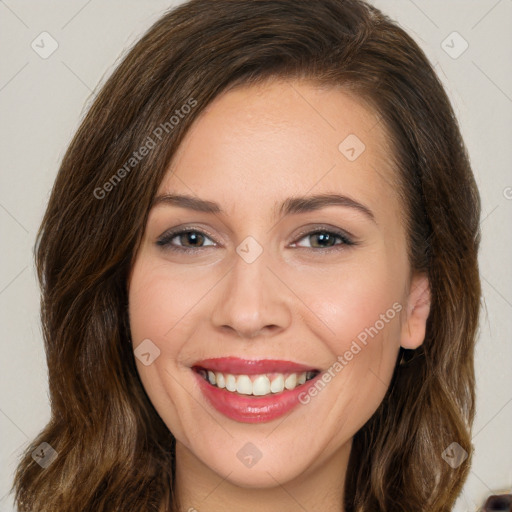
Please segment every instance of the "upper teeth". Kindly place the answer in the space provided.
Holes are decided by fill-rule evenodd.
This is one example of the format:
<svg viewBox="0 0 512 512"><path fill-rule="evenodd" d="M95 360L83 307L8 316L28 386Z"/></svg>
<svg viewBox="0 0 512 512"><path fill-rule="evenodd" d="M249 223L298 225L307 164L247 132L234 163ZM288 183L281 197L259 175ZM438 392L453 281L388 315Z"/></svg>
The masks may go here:
<svg viewBox="0 0 512 512"><path fill-rule="evenodd" d="M304 383L315 376L316 372L311 371L299 373L286 374L272 374L272 378L266 374L254 375L250 376L246 375L241 375L225 374L221 372L206 371L202 370L201 373L211 384L229 391L247 395L263 396L272 393L281 393L284 389L291 390Z"/></svg>

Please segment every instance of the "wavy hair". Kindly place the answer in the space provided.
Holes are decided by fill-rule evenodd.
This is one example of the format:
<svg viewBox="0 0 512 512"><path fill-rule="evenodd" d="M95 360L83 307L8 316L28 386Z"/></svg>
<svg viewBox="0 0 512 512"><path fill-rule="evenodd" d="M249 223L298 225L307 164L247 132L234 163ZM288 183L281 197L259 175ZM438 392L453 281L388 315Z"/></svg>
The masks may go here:
<svg viewBox="0 0 512 512"><path fill-rule="evenodd" d="M346 478L345 507L347 512L373 512L450 511L467 475L471 458L454 470L440 456L454 440L471 453L470 432L474 414L474 345L477 333L481 291L478 264L480 200L467 153L451 104L430 62L414 40L387 16L363 0L192 0L166 12L127 53L98 93L63 157L36 241L35 255L41 290L41 317L48 368L51 420L20 457L14 481L15 500L20 512L119 511L178 511L178 504L174 495L175 439L153 407L139 379L129 338L127 277L143 233L152 200L174 154L187 130L212 99L229 88L275 78L309 81L353 93L377 112L390 142L407 235L409 260L413 271L427 272L431 289L431 307L424 344L415 351L402 350L388 392L374 415L355 435ZM59 455L45 470L32 457L33 450L46 441ZM160 126L159 138L145 157L125 167Z"/></svg>

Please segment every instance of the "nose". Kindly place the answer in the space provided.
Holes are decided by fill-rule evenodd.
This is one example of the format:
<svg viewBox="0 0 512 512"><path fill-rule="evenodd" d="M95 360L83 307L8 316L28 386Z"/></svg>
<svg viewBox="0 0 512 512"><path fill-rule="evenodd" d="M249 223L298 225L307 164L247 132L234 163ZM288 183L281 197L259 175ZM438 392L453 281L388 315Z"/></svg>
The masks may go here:
<svg viewBox="0 0 512 512"><path fill-rule="evenodd" d="M249 263L237 254L234 259L234 265L222 281L222 287L216 296L214 309L211 317L214 328L235 333L240 337L249 339L257 337L274 335L288 328L292 317L291 311L293 300L293 292L287 287L286 279L275 270L276 264L271 269L269 253L264 251L256 260Z"/></svg>

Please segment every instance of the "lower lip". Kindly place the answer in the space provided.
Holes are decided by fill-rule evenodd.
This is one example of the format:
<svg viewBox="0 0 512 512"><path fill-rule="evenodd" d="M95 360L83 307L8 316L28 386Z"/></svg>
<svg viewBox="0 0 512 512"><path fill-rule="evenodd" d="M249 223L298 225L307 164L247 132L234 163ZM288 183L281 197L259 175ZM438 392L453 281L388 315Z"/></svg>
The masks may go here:
<svg viewBox="0 0 512 512"><path fill-rule="evenodd" d="M227 417L239 422L246 423L261 423L270 421L278 418L284 415L300 404L299 395L307 392L321 375L320 373L310 380L292 390L287 390L280 393L257 397L251 395L243 396L212 385L196 372L192 371L198 380L200 388L206 398L215 409Z"/></svg>

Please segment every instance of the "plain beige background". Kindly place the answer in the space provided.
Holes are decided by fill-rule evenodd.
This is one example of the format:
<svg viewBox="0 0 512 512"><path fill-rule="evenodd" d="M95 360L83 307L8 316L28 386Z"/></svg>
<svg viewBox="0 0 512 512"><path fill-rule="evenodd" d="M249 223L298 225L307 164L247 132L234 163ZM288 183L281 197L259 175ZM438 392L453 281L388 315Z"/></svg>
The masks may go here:
<svg viewBox="0 0 512 512"><path fill-rule="evenodd" d="M0 453L0 511L14 511L8 492L19 453L43 427L49 418L46 365L38 314L38 291L32 258L34 239L62 156L97 88L113 70L120 57L166 9L181 2L164 1L78 0L43 1L0 0L0 110L1 114L0 153L0 233L1 245L0 286L1 377L0 414L1 448ZM512 320L511 222L512 218L512 34L509 21L512 17L512 0L374 0L374 4L399 22L417 41L434 64L453 102L470 154L483 203L482 225L483 237L480 257L483 291L483 305L476 361L478 389L477 416L474 428L474 461L468 481L455 509L459 512L478 510L489 493L512 489L512 346L511 342ZM41 55L32 48L42 37L46 38L45 51L51 50L51 44L59 44L50 56Z"/></svg>

